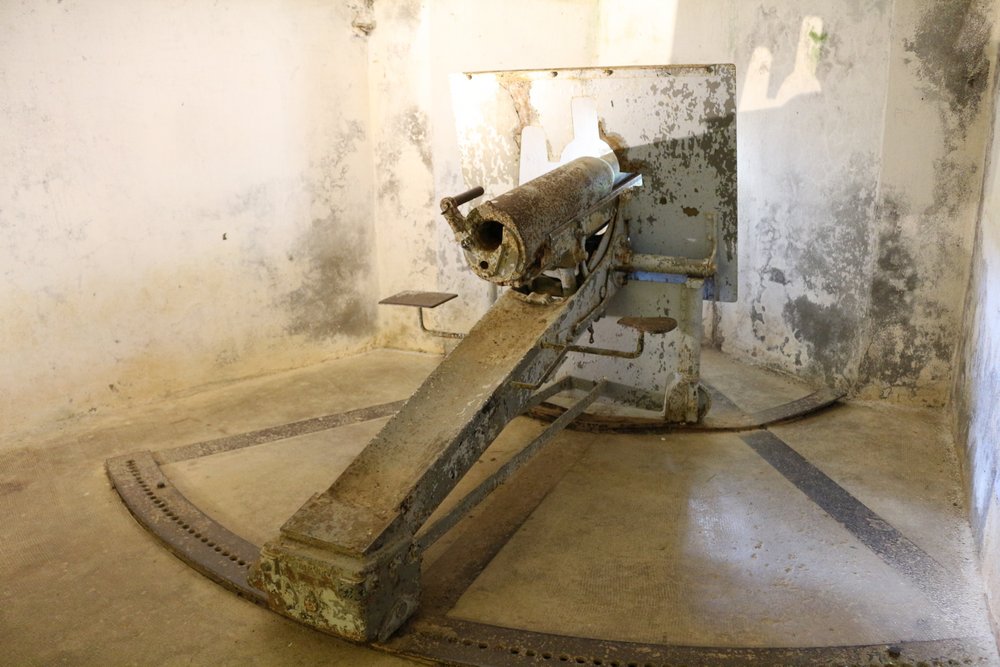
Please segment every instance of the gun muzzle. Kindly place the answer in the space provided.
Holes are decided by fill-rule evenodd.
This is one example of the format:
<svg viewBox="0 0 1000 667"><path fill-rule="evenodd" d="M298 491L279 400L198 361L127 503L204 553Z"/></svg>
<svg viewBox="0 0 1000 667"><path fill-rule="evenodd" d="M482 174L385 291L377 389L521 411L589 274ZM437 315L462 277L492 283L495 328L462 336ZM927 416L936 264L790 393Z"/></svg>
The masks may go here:
<svg viewBox="0 0 1000 667"><path fill-rule="evenodd" d="M591 157L580 157L474 208L465 219L457 210L457 197L442 200L442 210L463 249L472 270L482 278L496 284L518 286L527 284L544 270L573 267L585 258L584 239L599 229L607 221L602 217L595 218L588 214L613 191L617 172L607 160Z"/></svg>

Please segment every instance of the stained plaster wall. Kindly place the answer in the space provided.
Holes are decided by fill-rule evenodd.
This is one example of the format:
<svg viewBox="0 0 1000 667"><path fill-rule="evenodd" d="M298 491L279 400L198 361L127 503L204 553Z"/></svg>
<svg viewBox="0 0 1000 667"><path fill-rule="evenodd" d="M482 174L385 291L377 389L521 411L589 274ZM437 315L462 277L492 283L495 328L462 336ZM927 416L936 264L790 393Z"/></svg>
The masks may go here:
<svg viewBox="0 0 1000 667"><path fill-rule="evenodd" d="M885 115L883 159L877 202L871 297L859 377L862 394L940 405L946 400L953 376L956 346L961 336L961 315L982 182L984 157L992 104L992 65L995 61L996 39L991 35L997 3L985 0L936 0L932 2L895 2L891 37L890 78Z"/></svg>
<svg viewBox="0 0 1000 667"><path fill-rule="evenodd" d="M995 628L1000 628L1000 289L1000 146L1000 113L994 99L993 131L972 264L972 270L965 306L965 318L953 399L953 409L956 438L964 458L972 527L978 541Z"/></svg>
<svg viewBox="0 0 1000 667"><path fill-rule="evenodd" d="M368 133L367 44L354 26L359 8L346 3L318 0L193 3L132 3L109 0L0 2L0 352L0 419L6 435L32 425L154 397L205 383L301 365L365 348L375 333L371 147Z"/></svg>
<svg viewBox="0 0 1000 667"><path fill-rule="evenodd" d="M893 10L892 2L739 2L679 3L671 54L674 61L720 59L736 63L738 75L738 153L740 239L740 298L736 304L720 304L715 310L711 338L727 352L827 384L849 386L856 380L870 294L876 196L882 159L883 111L891 74L887 66ZM716 22L717 30L697 30L708 22Z"/></svg>
<svg viewBox="0 0 1000 667"><path fill-rule="evenodd" d="M437 211L438 198L465 188L458 165L446 76L450 71L734 61L738 74L738 104L741 295L739 301L710 310L707 330L713 342L728 353L866 396L943 406L950 384L978 198L994 47L990 37L994 0L811 0L604 1L562 0L499 3L411 0L398 3L375 3L376 27L372 37L373 71L384 56L376 86L387 112L376 151L390 157L375 178L411 195L413 206L402 206L394 193L379 220L381 290L385 295L405 286L457 292L461 297L430 316L443 328L466 329L490 304L489 288L472 278ZM433 346L433 340L415 334L413 313L383 314L383 341L412 347Z"/></svg>

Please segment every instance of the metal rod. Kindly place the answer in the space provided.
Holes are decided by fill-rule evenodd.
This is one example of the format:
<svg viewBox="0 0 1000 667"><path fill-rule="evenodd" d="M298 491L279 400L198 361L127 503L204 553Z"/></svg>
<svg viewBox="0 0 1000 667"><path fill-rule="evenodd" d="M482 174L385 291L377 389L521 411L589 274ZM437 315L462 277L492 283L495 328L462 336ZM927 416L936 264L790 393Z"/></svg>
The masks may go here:
<svg viewBox="0 0 1000 667"><path fill-rule="evenodd" d="M526 403L523 412L530 410L544 402L549 398L563 391L575 388L573 376L566 376L534 394Z"/></svg>
<svg viewBox="0 0 1000 667"><path fill-rule="evenodd" d="M705 278L715 275L717 268L713 258L701 259L694 259L679 257L636 253L631 255L627 263L615 268L620 271L632 272L641 271L665 274L682 275Z"/></svg>
<svg viewBox="0 0 1000 667"><path fill-rule="evenodd" d="M635 351L625 351L612 349L573 345L568 345L564 346L553 343L542 342L541 347L551 349L557 349L567 352L574 352L591 355L612 357L628 359L635 359L642 355L644 348L644 332L639 331L636 347Z"/></svg>
<svg viewBox="0 0 1000 667"><path fill-rule="evenodd" d="M451 510L429 528L422 536L418 536L417 542L419 550L425 550L461 520L467 513L481 502L506 481L556 435L560 432L600 396L605 383L602 379L584 396L552 423L539 435L467 495Z"/></svg>
<svg viewBox="0 0 1000 667"><path fill-rule="evenodd" d="M474 199L483 195L485 189L481 186L477 186L464 192L449 198L456 206L465 204Z"/></svg>
<svg viewBox="0 0 1000 667"><path fill-rule="evenodd" d="M461 339L465 338L467 334L454 332L448 332L427 328L425 325L422 306L418 310L419 324L422 331L429 334L439 337L457 339Z"/></svg>

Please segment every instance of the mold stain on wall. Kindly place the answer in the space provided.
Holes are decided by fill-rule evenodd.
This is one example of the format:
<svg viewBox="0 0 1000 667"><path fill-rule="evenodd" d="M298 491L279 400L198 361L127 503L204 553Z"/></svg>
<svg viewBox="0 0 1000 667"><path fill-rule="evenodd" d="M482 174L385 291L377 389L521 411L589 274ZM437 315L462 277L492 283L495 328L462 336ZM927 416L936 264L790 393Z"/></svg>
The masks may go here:
<svg viewBox="0 0 1000 667"><path fill-rule="evenodd" d="M341 220L336 213L331 213L327 218L312 221L312 228L299 244L299 254L307 264L301 285L287 296L288 308L291 316L288 332L292 334L303 334L313 339L329 340L339 336L363 336L374 334L375 300L369 297L370 289L366 284L371 278L368 235Z"/></svg>
<svg viewBox="0 0 1000 667"><path fill-rule="evenodd" d="M990 80L990 62L988 48L992 24L987 3L982 0L937 0L922 18L914 34L903 41L906 52L915 57L918 76L929 84L928 91L938 95L947 103L950 110L966 126L974 119Z"/></svg>
<svg viewBox="0 0 1000 667"><path fill-rule="evenodd" d="M876 109L888 79L885 58L892 2L841 2L810 6L808 13L788 3L767 2L735 7L741 19L732 29L737 69L743 79L738 113L739 147L740 303L714 307L713 339L724 351L826 385L848 389L855 383L866 322L874 239L873 224L881 158L879 148L881 122Z"/></svg>
<svg viewBox="0 0 1000 667"><path fill-rule="evenodd" d="M903 164L899 156L883 181L879 207L878 236L869 314L871 330L859 374L859 389L865 395L942 405L947 397L960 330L962 294L968 279L967 257L971 251L974 220L981 187L981 170L985 141L985 117L982 100L990 85L992 23L985 0L939 0L901 17L898 48L902 67L893 74L897 88L890 91L888 119L904 112L908 100L930 110L924 126L906 130L887 126L886 155L907 150L912 164Z"/></svg>
<svg viewBox="0 0 1000 667"><path fill-rule="evenodd" d="M869 346L861 366L861 375L867 382L876 382L881 388L881 397L889 398L893 389L915 389L918 383L941 382L947 379L952 351L954 327L948 327L949 309L928 296L920 298L926 284L937 278L911 251L900 222L900 206L890 194L882 202L882 229L879 234L875 274L872 281L869 317L874 325Z"/></svg>
<svg viewBox="0 0 1000 667"><path fill-rule="evenodd" d="M401 180L408 176L400 171L400 161L403 156L404 147L415 149L429 176L433 168L433 164L428 137L428 121L425 113L416 106L410 106L403 111L395 114L387 122L388 131L378 145L376 156L376 171L378 175L377 194L380 199L385 198L395 202L397 206L401 188Z"/></svg>
<svg viewBox="0 0 1000 667"><path fill-rule="evenodd" d="M431 148L431 105L427 97L429 44L428 3L417 0L375 4L375 16L378 27L369 41L371 124L375 181L374 214L375 242L377 246L378 294L384 297L403 290L432 290L437 288L439 270L434 247L436 218L440 215L435 203L434 158ZM418 331L416 314L407 308L382 307L377 310L378 324L378 345L421 351L441 351L438 341ZM428 314L428 319L433 325L440 313Z"/></svg>
<svg viewBox="0 0 1000 667"><path fill-rule="evenodd" d="M787 267L771 266L776 258L766 249L764 266L756 287L759 294L768 291L777 294L781 307L781 330L791 331L794 343L785 336L776 351L793 357L795 366L805 373L842 387L851 381L852 369L856 367L858 345L863 329L866 284L866 273L857 269L864 266L871 252L870 222L874 206L874 179L862 178L825 189L830 217L803 236L793 235L785 240ZM865 175L871 156L856 155L852 161L856 171Z"/></svg>
<svg viewBox="0 0 1000 667"><path fill-rule="evenodd" d="M367 162L358 158L362 146L367 145L365 127L360 121L350 120L343 123L325 154L310 171L303 186L310 196L314 218L288 257L289 262L298 262L302 267L301 284L287 295L287 306L290 316L288 333L301 334L315 340L331 340L339 336L368 337L375 333L375 286L369 216L369 208L358 206L357 190L363 193L371 191L356 180L356 170Z"/></svg>

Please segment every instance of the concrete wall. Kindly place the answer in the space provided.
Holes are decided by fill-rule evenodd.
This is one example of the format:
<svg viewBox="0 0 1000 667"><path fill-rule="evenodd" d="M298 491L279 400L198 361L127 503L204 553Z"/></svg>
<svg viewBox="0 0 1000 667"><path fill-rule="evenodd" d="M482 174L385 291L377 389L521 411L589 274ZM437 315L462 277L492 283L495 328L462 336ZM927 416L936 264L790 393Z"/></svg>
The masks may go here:
<svg viewBox="0 0 1000 667"><path fill-rule="evenodd" d="M193 3L54 0L0 2L0 353L0 419L5 431L228 378L273 371L356 350L369 344L375 331L375 284L366 41L352 25L360 9L348 3L316 0Z"/></svg>
<svg viewBox="0 0 1000 667"><path fill-rule="evenodd" d="M992 136L972 263L972 271L966 299L965 316L954 395L953 410L956 439L964 460L972 526L979 546L995 627L1000 628L1000 288L1000 156L1000 111L995 98Z"/></svg>
<svg viewBox="0 0 1000 667"><path fill-rule="evenodd" d="M717 0L705 3L678 2L670 55L673 62L734 61L738 75L738 151L740 243L740 298L736 304L719 304L712 332L715 343L731 354L812 379L815 383L849 387L856 384L869 303L877 192L882 161L883 115L891 73L887 65L893 12L893 2L825 2Z"/></svg>
<svg viewBox="0 0 1000 667"><path fill-rule="evenodd" d="M991 115L992 83L991 65L995 62L996 44L990 37L996 3L989 0L935 0L927 2L895 2L891 39L890 76L885 121L870 303L859 382L864 395L916 400L938 406L946 400L953 376L956 345L961 333L961 312L981 188L987 131Z"/></svg>

